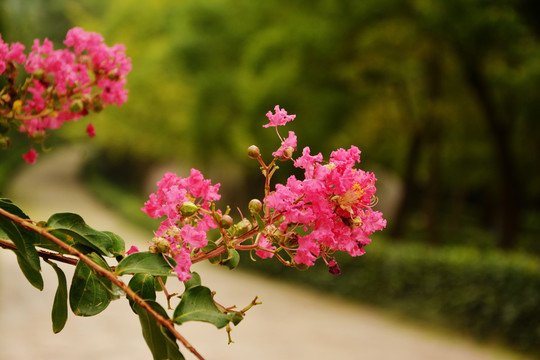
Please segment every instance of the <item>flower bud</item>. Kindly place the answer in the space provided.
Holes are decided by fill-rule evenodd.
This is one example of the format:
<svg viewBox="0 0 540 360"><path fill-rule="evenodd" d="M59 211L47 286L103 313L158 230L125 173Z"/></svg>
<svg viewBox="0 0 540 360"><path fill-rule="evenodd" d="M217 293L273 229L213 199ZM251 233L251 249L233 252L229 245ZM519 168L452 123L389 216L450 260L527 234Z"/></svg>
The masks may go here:
<svg viewBox="0 0 540 360"><path fill-rule="evenodd" d="M103 110L103 105L99 97L96 96L93 100L93 110L97 113Z"/></svg>
<svg viewBox="0 0 540 360"><path fill-rule="evenodd" d="M1 136L0 139L0 149L2 150L6 150L10 148L11 146L11 140L9 137L5 136Z"/></svg>
<svg viewBox="0 0 540 360"><path fill-rule="evenodd" d="M186 201L181 205L180 210L181 215L185 217L189 217L196 214L198 212L199 208L197 205L190 201Z"/></svg>
<svg viewBox="0 0 540 360"><path fill-rule="evenodd" d="M165 239L161 237L157 239L157 240L155 243L157 251L157 252L162 253L168 253L170 250L170 243Z"/></svg>
<svg viewBox="0 0 540 360"><path fill-rule="evenodd" d="M229 229L233 224L233 220L231 216L227 215L223 215L220 220L219 223L220 227L224 229Z"/></svg>
<svg viewBox="0 0 540 360"><path fill-rule="evenodd" d="M294 152L294 148L290 146L286 148L283 153L283 157L286 159L290 159L292 156Z"/></svg>
<svg viewBox="0 0 540 360"><path fill-rule="evenodd" d="M337 262L334 257L332 257L328 259L328 268L330 273L334 275L340 275L341 273L341 271L339 267Z"/></svg>
<svg viewBox="0 0 540 360"><path fill-rule="evenodd" d="M252 225L250 221L248 219L244 218L242 220L235 225L236 233L236 235L242 235L246 233L250 230L252 229Z"/></svg>
<svg viewBox="0 0 540 360"><path fill-rule="evenodd" d="M249 146L247 152L249 157L253 159L257 159L261 157L260 151L258 147L254 145L250 145L252 146Z"/></svg>
<svg viewBox="0 0 540 360"><path fill-rule="evenodd" d="M257 199L253 199L249 202L248 207L251 213L258 213L262 210L262 206L263 206L261 201Z"/></svg>
<svg viewBox="0 0 540 360"><path fill-rule="evenodd" d="M38 70L34 71L32 75L33 75L35 79L40 80L42 80L44 76L44 72L43 69L36 69Z"/></svg>
<svg viewBox="0 0 540 360"><path fill-rule="evenodd" d="M13 102L12 111L13 109L14 113L20 113L22 109L23 102L21 100L17 100Z"/></svg>
<svg viewBox="0 0 540 360"><path fill-rule="evenodd" d="M78 113L82 111L84 108L83 100L77 99L73 101L72 102L70 105L70 111L74 113Z"/></svg>
<svg viewBox="0 0 540 360"><path fill-rule="evenodd" d="M9 103L11 100L11 96L8 94L3 94L0 98L3 101L1 102Z"/></svg>

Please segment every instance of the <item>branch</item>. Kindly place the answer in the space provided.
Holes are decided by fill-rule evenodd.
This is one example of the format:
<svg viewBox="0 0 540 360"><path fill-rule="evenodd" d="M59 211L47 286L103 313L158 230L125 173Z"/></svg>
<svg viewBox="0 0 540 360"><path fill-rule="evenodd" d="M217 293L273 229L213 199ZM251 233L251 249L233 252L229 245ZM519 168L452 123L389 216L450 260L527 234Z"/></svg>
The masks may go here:
<svg viewBox="0 0 540 360"><path fill-rule="evenodd" d="M201 354L175 329L174 324L171 319L167 319L158 313L139 296L128 286L114 274L95 263L91 259L81 252L65 243L44 229L27 220L12 214L0 208L0 215L18 224L23 227L40 235L48 239L72 255L77 257L95 271L99 275L108 279L124 291L127 296L137 303L156 319L156 321L166 328L190 351L199 359L204 360Z"/></svg>
<svg viewBox="0 0 540 360"><path fill-rule="evenodd" d="M39 256L46 260L53 260L64 263L72 265L77 265L78 260L74 258L64 256L64 255L43 250L39 249L36 249ZM11 249L9 250L18 251L17 247L10 241L0 238L0 248Z"/></svg>

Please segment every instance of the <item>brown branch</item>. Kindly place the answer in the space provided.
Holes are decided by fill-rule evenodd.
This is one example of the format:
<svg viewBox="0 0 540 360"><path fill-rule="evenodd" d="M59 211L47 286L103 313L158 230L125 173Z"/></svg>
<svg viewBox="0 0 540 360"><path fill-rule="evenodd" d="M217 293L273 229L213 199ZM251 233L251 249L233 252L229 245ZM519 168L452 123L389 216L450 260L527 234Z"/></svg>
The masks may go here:
<svg viewBox="0 0 540 360"><path fill-rule="evenodd" d="M10 220L15 222L21 226L46 238L54 243L67 252L77 257L95 271L97 274L110 280L116 285L123 290L126 295L141 306L151 315L156 319L156 321L166 328L190 351L199 359L204 360L201 354L175 329L173 321L164 317L157 312L121 280L114 274L95 263L91 259L81 252L65 243L50 233L45 229L38 226L25 219L21 218L0 208L0 215Z"/></svg>
<svg viewBox="0 0 540 360"><path fill-rule="evenodd" d="M72 265L77 265L78 261L80 261L75 258L67 257L62 254L56 253L51 252L39 249L36 249L39 256L46 260L53 260L64 263ZM18 251L17 247L10 241L0 238L0 247L2 248L9 249L14 251Z"/></svg>

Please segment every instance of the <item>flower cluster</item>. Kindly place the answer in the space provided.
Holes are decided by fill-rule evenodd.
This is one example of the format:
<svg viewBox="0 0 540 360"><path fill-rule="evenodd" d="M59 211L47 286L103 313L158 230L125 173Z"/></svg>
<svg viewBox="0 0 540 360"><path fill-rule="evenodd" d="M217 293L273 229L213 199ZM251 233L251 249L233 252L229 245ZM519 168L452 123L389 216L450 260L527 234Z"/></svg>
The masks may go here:
<svg viewBox="0 0 540 360"><path fill-rule="evenodd" d="M253 199L249 204L252 220L244 218L235 225L226 210L225 215L214 209L214 202L220 198L218 192L219 184L214 186L196 170L192 170L190 177L184 179L168 172L158 184L158 192L152 194L142 210L154 218L165 217L153 241L151 251L166 253L174 257L176 263L174 267L179 279L183 281L190 278L190 268L192 263L206 259L214 259L226 253L230 256L224 260L212 261L229 265L237 250L254 251L261 258L277 257L283 264L302 268L312 266L318 258L322 258L332 274L340 274L340 269L333 255L337 251L343 251L355 257L364 254L364 246L370 243L370 235L386 226L381 212L372 209L376 202L375 174L355 168L360 159L360 150L354 146L347 150L341 149L332 152L329 160L324 162L322 154L311 155L309 146L304 148L301 157L292 158L297 146L297 135L291 130L285 140L279 136L278 127L296 118L277 106L275 112L266 114L270 122L263 127L275 127L282 143L268 166L261 158L260 150L254 145L249 147L248 155L260 162L262 171L266 178L264 202ZM269 181L277 168L277 160L292 160L295 166L304 172L303 180L291 175L285 184L277 184L272 191ZM221 236L218 240L209 240L206 232L217 227Z"/></svg>
<svg viewBox="0 0 540 360"><path fill-rule="evenodd" d="M217 226L215 220L210 214L212 202L220 199L218 192L220 184L212 185L210 180L206 180L198 170L192 169L189 177L183 178L171 173L166 173L161 180L157 182L158 188L157 192L152 194L142 209L146 213L151 217L156 218L166 217L155 234L152 247L153 251L172 255L176 261L175 270L179 279L183 281L190 279L191 255L194 250L204 248L207 244L207 232Z"/></svg>
<svg viewBox="0 0 540 360"><path fill-rule="evenodd" d="M301 156L294 160L294 165L304 170L304 179L298 179L294 176L290 176L285 185L277 184L274 191L268 193L264 202L273 225L263 231L266 246L270 249L282 248L292 255L295 264L313 265L317 258L322 257L330 268L331 272L339 272L334 258L330 256L336 251L346 251L352 256L364 255L364 246L370 243L369 235L385 227L386 223L381 213L372 209L375 202L375 174L353 168L360 160L360 150L353 145L349 150L342 149L332 152L329 162L324 162L321 154L311 155L309 146L304 148ZM289 137L283 141L280 149L273 156L282 156L281 149L286 147L290 150L296 147L296 137L294 132L289 132ZM275 117L285 112L276 107L276 114L265 127L283 125L284 122L274 121Z"/></svg>
<svg viewBox="0 0 540 360"><path fill-rule="evenodd" d="M52 42L46 39L41 43L37 38L34 42L31 51L27 56L23 52L25 47L19 43L7 44L0 38L0 75L6 77L8 85L0 92L0 125L4 124L3 128L7 128L14 123L35 142L42 142L46 135L46 130L59 128L64 122L77 120L93 111L98 112L107 106L113 104L120 106L127 100L126 75L131 71L131 61L125 54L125 47L118 44L108 48L102 36L97 33L87 32L80 28L74 28L68 31L64 43L68 48L60 50L54 50ZM24 157L27 162L34 162L38 153L32 148ZM27 75L24 81L18 85L17 78L21 66ZM86 129L90 137L94 136L95 130L90 123ZM5 133L0 133L0 138L6 139Z"/></svg>

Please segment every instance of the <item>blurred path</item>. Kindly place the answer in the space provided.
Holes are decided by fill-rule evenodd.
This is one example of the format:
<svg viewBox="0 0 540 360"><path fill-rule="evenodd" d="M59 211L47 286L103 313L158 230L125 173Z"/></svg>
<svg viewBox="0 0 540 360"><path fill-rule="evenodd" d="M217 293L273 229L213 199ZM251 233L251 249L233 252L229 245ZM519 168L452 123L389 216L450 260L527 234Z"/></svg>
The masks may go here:
<svg viewBox="0 0 540 360"><path fill-rule="evenodd" d="M224 305L246 306L256 294L264 303L249 311L245 319L232 333L234 344L227 345L227 333L208 324L188 323L178 329L207 359L304 359L451 360L519 359L499 350L478 346L466 340L396 322L374 310L290 285L264 279L246 273L198 264L194 269L200 273L204 284L217 292L216 299ZM50 313L57 281L52 269L44 263L45 290L41 293L26 282L16 264L15 256L7 251L0 250L0 360L44 359L48 360L151 359L151 355L143 341L138 321L124 299L113 302L102 314L91 318L77 318L71 312L66 327L61 333L54 335L51 330ZM118 233L128 244L143 243L151 235L140 231L116 216L92 197L76 180L79 165L86 155L83 149L56 149L51 153L40 157L37 164L26 167L3 194L19 205L33 220L46 220L53 212L77 212L93 227ZM183 350L186 359L194 359L188 351ZM68 278L70 268L64 265Z"/></svg>

